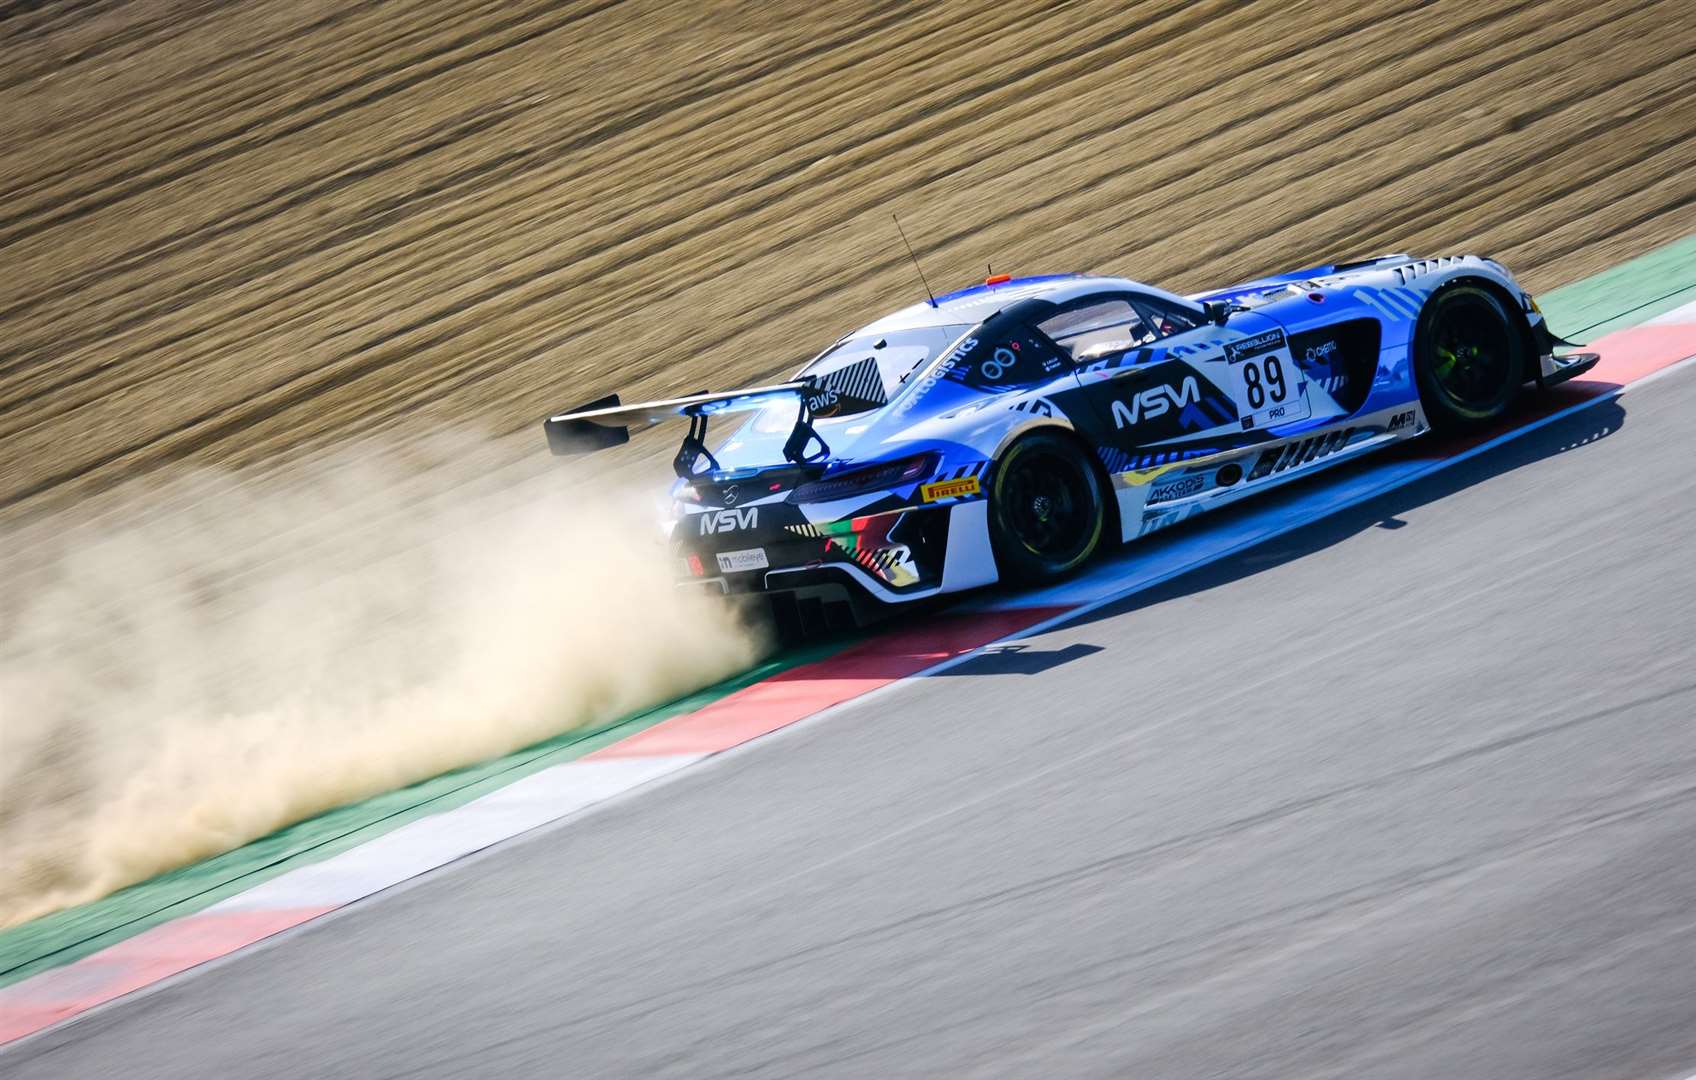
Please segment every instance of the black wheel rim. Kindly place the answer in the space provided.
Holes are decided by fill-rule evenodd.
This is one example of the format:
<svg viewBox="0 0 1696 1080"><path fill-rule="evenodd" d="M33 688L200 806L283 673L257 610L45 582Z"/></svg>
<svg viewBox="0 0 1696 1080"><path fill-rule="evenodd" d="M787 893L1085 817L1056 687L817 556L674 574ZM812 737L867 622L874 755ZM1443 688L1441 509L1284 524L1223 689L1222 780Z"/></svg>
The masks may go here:
<svg viewBox="0 0 1696 1080"><path fill-rule="evenodd" d="M1089 543L1089 525L1094 509L1088 482L1074 462L1062 454L1043 448L1026 451L1010 462L999 490L1002 512L1011 532L1029 552L1051 563L1066 563L1081 556Z"/></svg>
<svg viewBox="0 0 1696 1080"><path fill-rule="evenodd" d="M1437 389L1459 407L1472 412L1487 411L1495 407L1509 388L1512 348L1511 331L1494 305L1482 296L1463 294L1451 298L1439 312L1432 334L1431 377Z"/></svg>

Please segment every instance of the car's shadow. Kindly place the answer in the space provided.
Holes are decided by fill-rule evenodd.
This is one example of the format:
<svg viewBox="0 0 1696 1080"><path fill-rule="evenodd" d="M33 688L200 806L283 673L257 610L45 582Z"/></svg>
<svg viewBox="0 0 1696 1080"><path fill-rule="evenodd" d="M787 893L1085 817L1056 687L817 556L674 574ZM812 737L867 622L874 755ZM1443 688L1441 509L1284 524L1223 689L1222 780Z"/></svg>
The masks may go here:
<svg viewBox="0 0 1696 1080"><path fill-rule="evenodd" d="M1074 643L1063 648L1050 650L1034 649L1020 642L989 646L967 659L936 672L937 676L975 676L995 674L1040 674L1072 660L1103 651L1103 647L1082 643Z"/></svg>
<svg viewBox="0 0 1696 1080"><path fill-rule="evenodd" d="M1065 626L1085 625L1212 589L1317 552L1370 528L1404 528L1403 513L1518 469L1584 447L1621 429L1627 413L1617 396L1522 432L1504 443L1350 507L1321 516L1104 605L1065 620ZM1291 500L1393 461L1449 457L1503 434L1510 433L1613 388L1584 383L1528 399L1524 407L1494 430L1462 439L1419 438L1390 450L1329 469L1107 552L1083 574L1084 595L1072 594L1067 605L1087 602L1088 591L1113 592L1115 565L1130 566L1173 545L1190 544L1207 531L1227 528L1242 515L1256 513L1281 500ZM1042 591L1022 591L998 586L988 592L905 605L896 617L855 630L817 634L783 644L827 651L851 648L864 673L908 674L907 651L935 653L936 635L957 622L970 626L1003 598L1026 604L1042 604ZM1017 642L989 648L969 659L936 672L940 675L1038 674L1100 650L1086 643L1052 651ZM903 650L902 628L919 631ZM962 640L958 651L972 651Z"/></svg>
<svg viewBox="0 0 1696 1080"><path fill-rule="evenodd" d="M1068 620L1065 625L1084 625L1218 587L1323 550L1371 528L1399 529L1407 525L1402 514L1537 462L1581 449L1618 431L1626 423L1626 410L1617 396L1552 421L1483 452L1418 479L1255 544ZM1180 544L1191 531L1226 526L1234 515L1251 512L1271 500L1294 497L1316 485L1337 484L1349 474L1382 465L1387 458L1417 459L1453 455L1494 436L1495 432L1465 440L1451 439L1437 445L1422 439L1377 456L1324 471L1284 488L1196 518L1152 540ZM1520 414L1500 430L1509 431L1556 410L1549 407L1581 400L1575 396L1567 401L1542 402L1535 415ZM1134 558L1142 540L1115 552L1110 559Z"/></svg>

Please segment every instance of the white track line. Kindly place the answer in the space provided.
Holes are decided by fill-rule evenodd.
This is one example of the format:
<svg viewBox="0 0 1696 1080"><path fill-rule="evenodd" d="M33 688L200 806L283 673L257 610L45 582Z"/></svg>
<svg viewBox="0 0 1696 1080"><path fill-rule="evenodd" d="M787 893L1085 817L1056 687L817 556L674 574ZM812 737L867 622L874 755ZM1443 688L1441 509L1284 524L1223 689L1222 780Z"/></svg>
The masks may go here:
<svg viewBox="0 0 1696 1080"><path fill-rule="evenodd" d="M730 756L837 716L842 710L880 702L916 678L933 675L966 662L992 648L1040 634L1174 578L1212 564L1491 451L1518 438L1690 366L1696 359L1692 355L1615 389L1574 404L1459 453L1409 469L1392 469L1382 478L1299 516L1291 506L1287 521L1120 588L1113 588L1056 616L976 649L822 710L768 734L711 755L648 759L653 769L616 770L587 798L570 785L560 787L564 772L594 763L565 762L455 809L426 818L325 861L300 868L219 903L218 909L248 909L272 906L264 901L296 903L333 894L339 908L77 1013L47 1027L0 1046L0 1055L44 1036L257 951L278 945L300 932L421 882L431 871L492 856L509 845L577 823L590 814L697 770L718 767ZM352 857L381 852L390 854L363 868ZM462 828L446 820L465 812L475 817ZM12 992L31 983L28 978L5 989ZM439 830L439 842L428 838Z"/></svg>

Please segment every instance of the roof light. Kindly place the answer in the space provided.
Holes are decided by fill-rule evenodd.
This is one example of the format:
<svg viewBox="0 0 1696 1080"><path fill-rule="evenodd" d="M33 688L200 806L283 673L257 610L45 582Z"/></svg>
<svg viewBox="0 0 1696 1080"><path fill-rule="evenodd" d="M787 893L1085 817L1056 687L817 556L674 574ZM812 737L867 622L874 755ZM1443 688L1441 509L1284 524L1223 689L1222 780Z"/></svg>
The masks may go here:
<svg viewBox="0 0 1696 1080"><path fill-rule="evenodd" d="M986 278L984 284L990 286L1006 283L1012 281L1012 276L1008 274L995 274Z"/></svg>

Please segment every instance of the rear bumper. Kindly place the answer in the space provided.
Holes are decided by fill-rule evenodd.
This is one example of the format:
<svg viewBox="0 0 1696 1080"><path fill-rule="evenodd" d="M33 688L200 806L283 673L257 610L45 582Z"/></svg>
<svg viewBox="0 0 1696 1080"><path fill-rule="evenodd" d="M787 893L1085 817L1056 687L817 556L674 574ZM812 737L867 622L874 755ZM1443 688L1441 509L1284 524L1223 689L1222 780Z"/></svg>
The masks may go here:
<svg viewBox="0 0 1696 1080"><path fill-rule="evenodd" d="M978 500L951 505L910 508L889 516L905 520L877 522L874 517L857 519L869 524L853 534L820 532L797 544L792 525L787 536L742 534L722 543L719 538L685 534L674 550L687 574L677 584L746 604L765 597L781 623L788 612L811 630L816 623L831 629L874 622L890 612L944 594L989 584L998 579L988 538L986 504ZM748 550L756 546L769 565L741 572L717 573L719 547ZM696 577L691 572L695 566L706 572Z"/></svg>
<svg viewBox="0 0 1696 1080"><path fill-rule="evenodd" d="M724 577L680 580L677 587L722 599L770 620L784 637L809 636L870 626L887 619L907 606L933 598L944 592L940 585L921 593L893 594L845 566L825 566L792 570L753 587L734 590Z"/></svg>
<svg viewBox="0 0 1696 1080"><path fill-rule="evenodd" d="M724 594L725 600L769 621L785 640L872 626L903 610L900 606L876 597L863 585L832 569L818 569L798 574L781 587L752 592Z"/></svg>

